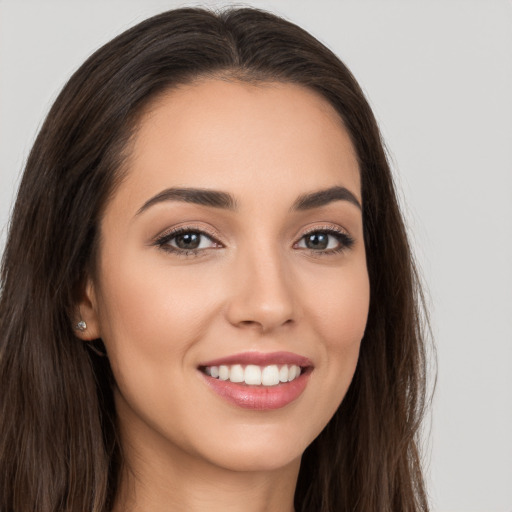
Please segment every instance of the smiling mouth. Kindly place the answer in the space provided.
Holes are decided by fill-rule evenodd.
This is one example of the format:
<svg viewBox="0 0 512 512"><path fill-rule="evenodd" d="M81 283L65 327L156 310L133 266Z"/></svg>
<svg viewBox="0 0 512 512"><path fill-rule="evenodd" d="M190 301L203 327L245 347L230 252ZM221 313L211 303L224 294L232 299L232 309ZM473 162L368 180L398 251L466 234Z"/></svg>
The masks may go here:
<svg viewBox="0 0 512 512"><path fill-rule="evenodd" d="M238 384L244 384L248 386L254 386L271 387L294 381L302 374L308 371L308 367L304 367L293 364L272 365L260 366L252 364L245 365L239 364L221 365L203 366L199 368L201 372L212 378Z"/></svg>
<svg viewBox="0 0 512 512"><path fill-rule="evenodd" d="M260 411L280 409L298 400L306 388L314 368L312 361L306 357L289 352L279 352L265 353L251 351L202 362L198 367L199 372L210 390L231 404L241 408Z"/></svg>

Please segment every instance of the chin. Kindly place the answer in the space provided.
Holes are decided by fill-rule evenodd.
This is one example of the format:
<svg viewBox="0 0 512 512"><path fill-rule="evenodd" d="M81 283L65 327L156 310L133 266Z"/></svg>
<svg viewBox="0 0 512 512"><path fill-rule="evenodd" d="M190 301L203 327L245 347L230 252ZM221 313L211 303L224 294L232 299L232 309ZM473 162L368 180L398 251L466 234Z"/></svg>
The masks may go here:
<svg viewBox="0 0 512 512"><path fill-rule="evenodd" d="M214 446L210 445L206 457L213 464L231 471L244 472L265 472L278 470L288 466L299 465L301 457L309 442L292 435L283 436L283 431L290 432L283 427L277 435L269 435L269 431L253 429L251 433L231 436L230 440L222 441L218 440Z"/></svg>
<svg viewBox="0 0 512 512"><path fill-rule="evenodd" d="M262 450L259 448L252 450L246 449L236 453L230 451L230 455L224 454L211 461L217 466L222 467L228 471L239 472L255 472L253 473L278 471L288 467L299 466L303 451L299 453L295 450L293 452L283 452L273 449Z"/></svg>

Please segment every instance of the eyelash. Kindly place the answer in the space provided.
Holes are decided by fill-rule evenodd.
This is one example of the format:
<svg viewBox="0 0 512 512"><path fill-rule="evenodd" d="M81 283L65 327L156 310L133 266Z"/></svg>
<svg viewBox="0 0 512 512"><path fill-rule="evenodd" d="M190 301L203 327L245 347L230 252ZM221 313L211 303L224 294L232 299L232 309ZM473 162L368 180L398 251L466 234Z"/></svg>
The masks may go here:
<svg viewBox="0 0 512 512"><path fill-rule="evenodd" d="M176 228L162 235L155 240L154 245L167 252L182 257L195 257L199 256L203 253L204 249L181 249L169 245L169 242L178 236L183 234L192 233L198 234L201 236L205 236L210 239L215 243L220 245L215 236L203 229L199 229L192 226L185 226L183 227Z"/></svg>
<svg viewBox="0 0 512 512"><path fill-rule="evenodd" d="M333 249L319 250L307 249L316 256L323 255L335 255L349 249L354 245L355 241L350 235L338 228L330 226L326 226L324 227L317 227L310 229L303 233L299 241L311 234L326 234L334 237L339 242L339 247Z"/></svg>
<svg viewBox="0 0 512 512"><path fill-rule="evenodd" d="M190 226L186 226L171 230L156 239L153 244L163 250L181 257L196 257L203 254L204 249L180 249L169 245L169 242L178 236L183 234L192 233L197 234L201 236L205 236L215 243L221 245L214 235L206 231ZM324 234L335 237L339 244L339 248L323 250L306 249L316 256L323 255L335 255L351 248L355 242L352 237L340 229L332 227L316 227L303 233L298 242L295 242L294 246L310 234Z"/></svg>

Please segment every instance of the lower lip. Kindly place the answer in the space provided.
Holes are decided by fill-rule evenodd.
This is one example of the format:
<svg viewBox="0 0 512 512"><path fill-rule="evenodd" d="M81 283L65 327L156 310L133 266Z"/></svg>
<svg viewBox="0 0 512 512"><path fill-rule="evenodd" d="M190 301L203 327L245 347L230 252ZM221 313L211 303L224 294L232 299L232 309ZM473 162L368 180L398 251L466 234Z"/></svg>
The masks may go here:
<svg viewBox="0 0 512 512"><path fill-rule="evenodd" d="M207 383L212 390L230 403L242 408L257 410L273 410L281 408L296 400L306 388L310 373L309 369L291 382L283 383L273 386L252 386L213 378L201 372Z"/></svg>

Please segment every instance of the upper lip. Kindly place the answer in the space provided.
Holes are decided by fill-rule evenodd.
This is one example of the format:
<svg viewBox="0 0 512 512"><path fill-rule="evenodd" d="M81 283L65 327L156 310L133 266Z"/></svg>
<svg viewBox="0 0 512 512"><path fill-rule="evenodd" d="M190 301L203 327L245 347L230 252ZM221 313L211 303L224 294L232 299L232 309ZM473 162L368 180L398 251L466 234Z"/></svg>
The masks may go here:
<svg viewBox="0 0 512 512"><path fill-rule="evenodd" d="M264 353L251 351L235 354L225 357L207 361L200 364L199 367L207 367L225 365L234 365L234 364L263 366L274 365L295 365L303 367L307 367L312 366L312 362L306 357L289 352L284 351Z"/></svg>

